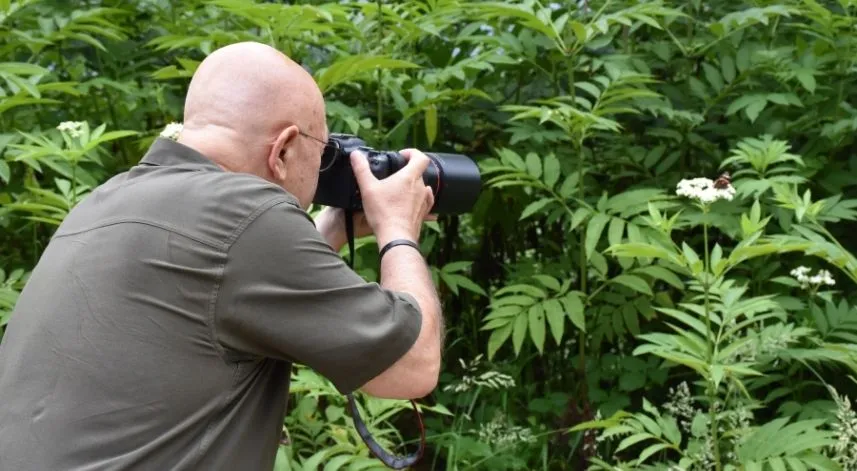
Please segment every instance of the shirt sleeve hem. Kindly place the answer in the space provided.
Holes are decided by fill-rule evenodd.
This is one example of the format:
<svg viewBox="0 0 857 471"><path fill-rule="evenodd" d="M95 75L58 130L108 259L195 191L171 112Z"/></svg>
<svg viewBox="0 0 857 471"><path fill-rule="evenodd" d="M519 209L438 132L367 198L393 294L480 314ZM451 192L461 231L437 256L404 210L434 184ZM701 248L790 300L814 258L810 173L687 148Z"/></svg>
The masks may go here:
<svg viewBox="0 0 857 471"><path fill-rule="evenodd" d="M388 369L406 354L416 342L422 330L422 313L416 300L412 295L402 292L394 292L393 294L405 303L409 308L404 310L405 319L401 324L401 335L397 336L395 341L387 343L375 353L371 362L367 362L368 366L356 371L352 371L349 377L341 379L330 379L334 386L341 394L348 394L357 391L367 383Z"/></svg>

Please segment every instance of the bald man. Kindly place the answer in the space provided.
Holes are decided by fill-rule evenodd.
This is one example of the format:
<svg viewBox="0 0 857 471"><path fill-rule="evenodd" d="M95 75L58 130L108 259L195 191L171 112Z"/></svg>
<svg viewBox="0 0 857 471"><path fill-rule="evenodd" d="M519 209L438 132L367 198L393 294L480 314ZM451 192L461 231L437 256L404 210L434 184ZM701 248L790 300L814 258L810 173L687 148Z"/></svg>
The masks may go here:
<svg viewBox="0 0 857 471"><path fill-rule="evenodd" d="M258 43L240 43L217 50L201 63L187 92L183 131L177 142L159 137L137 166L108 180L71 211L44 252L18 302L0 348L0 470L271 470L286 410L291 364L305 364L326 377L343 393L359 391L385 398L417 398L432 392L438 381L443 328L439 302L424 259L414 247L396 244L381 259L381 284L367 283L346 266L337 253L345 241L342 211L326 208L315 222L306 213L316 190L322 153L328 138L323 97L311 76L280 52ZM409 149L407 167L380 182L373 177L363 156L350 155L366 210L358 225L358 236L374 233L381 248L396 240L416 242L434 199L420 177L429 162L423 153Z"/></svg>

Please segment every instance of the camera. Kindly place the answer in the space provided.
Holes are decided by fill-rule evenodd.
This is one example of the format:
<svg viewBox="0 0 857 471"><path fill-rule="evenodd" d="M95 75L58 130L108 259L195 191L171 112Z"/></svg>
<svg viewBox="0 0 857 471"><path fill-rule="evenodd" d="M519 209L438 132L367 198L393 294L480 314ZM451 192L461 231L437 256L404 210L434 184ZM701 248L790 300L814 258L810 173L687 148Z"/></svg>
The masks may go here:
<svg viewBox="0 0 857 471"><path fill-rule="evenodd" d="M313 202L317 204L360 211L363 207L358 185L350 163L350 154L357 149L367 156L370 169L376 178L383 179L403 168L407 162L406 158L397 152L376 150L366 145L365 141L354 135L334 133L330 135L322 156L317 190ZM475 204L481 191L481 175L475 162L466 156L458 154L424 152L431 160L423 175L424 183L432 189L434 196L434 204L429 213L433 214L459 214L469 212Z"/></svg>

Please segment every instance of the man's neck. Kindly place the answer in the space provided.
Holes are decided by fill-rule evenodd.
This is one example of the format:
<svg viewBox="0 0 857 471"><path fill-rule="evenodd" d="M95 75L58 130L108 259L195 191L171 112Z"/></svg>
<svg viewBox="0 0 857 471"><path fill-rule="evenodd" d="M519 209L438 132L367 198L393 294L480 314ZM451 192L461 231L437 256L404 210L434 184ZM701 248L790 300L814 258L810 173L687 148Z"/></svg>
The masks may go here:
<svg viewBox="0 0 857 471"><path fill-rule="evenodd" d="M256 173L246 166L254 159L247 158L246 152L251 151L241 144L234 130L223 128L212 129L210 126L202 130L185 127L176 142L195 150L205 156L226 171Z"/></svg>

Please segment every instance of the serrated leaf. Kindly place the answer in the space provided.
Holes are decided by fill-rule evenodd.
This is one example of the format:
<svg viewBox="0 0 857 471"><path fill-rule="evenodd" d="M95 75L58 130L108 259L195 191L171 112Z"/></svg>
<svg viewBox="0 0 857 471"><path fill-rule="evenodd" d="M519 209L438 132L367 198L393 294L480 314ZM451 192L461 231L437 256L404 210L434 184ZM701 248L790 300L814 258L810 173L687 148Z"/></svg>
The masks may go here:
<svg viewBox="0 0 857 471"><path fill-rule="evenodd" d="M496 353L499 349L508 339L513 330L514 324L513 322L509 322L508 324L493 331L490 336L487 345L488 358L492 360Z"/></svg>
<svg viewBox="0 0 857 471"><path fill-rule="evenodd" d="M584 309L584 305L577 293L573 292L566 295L561 301L565 308L567 314L574 325L582 331L586 332Z"/></svg>
<svg viewBox="0 0 857 471"><path fill-rule="evenodd" d="M706 79L711 86L715 91L719 93L724 87L724 83L719 71L710 64L706 62L702 62L702 66Z"/></svg>
<svg viewBox="0 0 857 471"><path fill-rule="evenodd" d="M750 104L745 108L745 112L747 116L751 122L755 122L759 115L765 108L767 105L767 100L757 100Z"/></svg>
<svg viewBox="0 0 857 471"><path fill-rule="evenodd" d="M624 235L625 227L625 221L620 218L614 217L610 219L610 224L608 230L608 243L612 246L619 245L622 241L622 236Z"/></svg>
<svg viewBox="0 0 857 471"><path fill-rule="evenodd" d="M545 158L543 163L544 167L544 182L549 188L553 188L560 177L560 163L557 157L552 154L548 154Z"/></svg>
<svg viewBox="0 0 857 471"><path fill-rule="evenodd" d="M651 289L644 279L634 275L628 274L621 274L611 280L611 282L618 283L642 294L653 295Z"/></svg>
<svg viewBox="0 0 857 471"><path fill-rule="evenodd" d="M644 463L647 459L656 453L663 450L671 448L668 444L661 443L657 443L647 447L640 454L637 460L637 463L640 464Z"/></svg>
<svg viewBox="0 0 857 471"><path fill-rule="evenodd" d="M578 43L585 43L587 39L587 32L586 28L582 23L575 21L571 21L569 24L571 27L576 39Z"/></svg>
<svg viewBox="0 0 857 471"><path fill-rule="evenodd" d="M385 56L361 55L350 55L336 61L332 64L318 73L316 79L317 84L321 91L325 92L337 85L355 80L367 73L380 69L420 68L418 64L408 61L396 59Z"/></svg>
<svg viewBox="0 0 857 471"><path fill-rule="evenodd" d="M603 213L595 213L587 224L586 230L585 243L586 253L588 257L591 257L601 237L601 235L606 225L611 217Z"/></svg>
<svg viewBox="0 0 857 471"><path fill-rule="evenodd" d="M728 55L721 56L721 72L723 77L727 83L731 83L735 79L736 73L736 68L735 63L732 57Z"/></svg>
<svg viewBox="0 0 857 471"><path fill-rule="evenodd" d="M541 178L542 172L542 166L541 162L538 157L535 153L528 153L525 160L526 164L527 172L533 177L537 179Z"/></svg>
<svg viewBox="0 0 857 471"><path fill-rule="evenodd" d="M572 173L566 177L559 189L559 194L565 198L571 197L577 187L578 179L578 173Z"/></svg>
<svg viewBox="0 0 857 471"><path fill-rule="evenodd" d="M541 305L533 305L528 312L528 320L530 336L540 354L544 353L545 331L545 324L544 311Z"/></svg>
<svg viewBox="0 0 857 471"><path fill-rule="evenodd" d="M526 313L522 313L515 319L512 335L513 346L516 357L520 354L521 348L523 344L523 341L527 332L528 320L528 316Z"/></svg>
<svg viewBox="0 0 857 471"><path fill-rule="evenodd" d="M547 206L554 201L552 198L543 198L530 203L526 206L522 212L518 220L523 220L537 213L542 210Z"/></svg>
<svg viewBox="0 0 857 471"><path fill-rule="evenodd" d="M811 69L801 69L796 72L795 76L804 88L810 93L814 93L816 86L816 81Z"/></svg>
<svg viewBox="0 0 857 471"><path fill-rule="evenodd" d="M709 373L716 389L720 384L724 376L725 371L722 365L711 365L710 368Z"/></svg>
<svg viewBox="0 0 857 471"><path fill-rule="evenodd" d="M438 118L437 110L436 106L433 104L427 107L425 111L425 124L426 134L429 146L433 145L435 140L437 136Z"/></svg>
<svg viewBox="0 0 857 471"><path fill-rule="evenodd" d="M648 439L652 439L651 435L647 433L638 433L629 436L623 439L618 445L615 451L617 453L633 445Z"/></svg>
<svg viewBox="0 0 857 471"><path fill-rule="evenodd" d="M561 285L559 281L555 278L551 276L540 274L531 276L542 284L547 288L553 291L557 292L561 290Z"/></svg>
<svg viewBox="0 0 857 471"><path fill-rule="evenodd" d="M3 160L0 160L0 180L8 184L10 181L11 170L7 163Z"/></svg>
<svg viewBox="0 0 857 471"><path fill-rule="evenodd" d="M555 299L549 299L544 305L545 316L554 339L559 346L560 346L564 331L565 313L559 301Z"/></svg>

